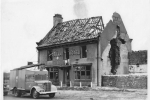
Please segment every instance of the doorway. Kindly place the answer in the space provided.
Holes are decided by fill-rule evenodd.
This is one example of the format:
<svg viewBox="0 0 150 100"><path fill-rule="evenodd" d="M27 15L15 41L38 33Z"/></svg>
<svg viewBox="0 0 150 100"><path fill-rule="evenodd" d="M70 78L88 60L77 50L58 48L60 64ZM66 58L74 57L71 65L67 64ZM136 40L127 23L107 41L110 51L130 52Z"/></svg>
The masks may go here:
<svg viewBox="0 0 150 100"><path fill-rule="evenodd" d="M63 68L63 84L68 86L70 83L70 73L68 68Z"/></svg>

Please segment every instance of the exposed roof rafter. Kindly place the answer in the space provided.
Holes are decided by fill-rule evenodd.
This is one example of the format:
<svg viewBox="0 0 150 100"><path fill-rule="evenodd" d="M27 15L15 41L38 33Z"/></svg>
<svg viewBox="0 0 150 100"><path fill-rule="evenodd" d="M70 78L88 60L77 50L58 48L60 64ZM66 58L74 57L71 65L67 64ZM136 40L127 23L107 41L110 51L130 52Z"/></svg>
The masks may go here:
<svg viewBox="0 0 150 100"><path fill-rule="evenodd" d="M101 16L97 16L99 17L94 17L82 19L78 19L64 22L58 24L50 30L48 34L38 43L41 48L42 44L43 46L48 45L52 45L64 43L69 42L80 41L80 40L96 38L100 32L101 34L104 28L102 18Z"/></svg>

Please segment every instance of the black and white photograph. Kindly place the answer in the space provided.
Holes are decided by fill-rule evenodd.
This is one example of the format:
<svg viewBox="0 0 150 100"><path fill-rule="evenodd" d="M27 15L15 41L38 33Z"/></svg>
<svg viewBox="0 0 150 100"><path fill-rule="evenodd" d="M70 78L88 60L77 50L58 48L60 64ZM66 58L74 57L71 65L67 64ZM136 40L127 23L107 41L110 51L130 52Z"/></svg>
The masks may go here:
<svg viewBox="0 0 150 100"><path fill-rule="evenodd" d="M148 83L149 83L148 52L150 45L150 0L1 0L1 46L0 44L1 49L0 53L1 57L1 100L79 100L149 100Z"/></svg>

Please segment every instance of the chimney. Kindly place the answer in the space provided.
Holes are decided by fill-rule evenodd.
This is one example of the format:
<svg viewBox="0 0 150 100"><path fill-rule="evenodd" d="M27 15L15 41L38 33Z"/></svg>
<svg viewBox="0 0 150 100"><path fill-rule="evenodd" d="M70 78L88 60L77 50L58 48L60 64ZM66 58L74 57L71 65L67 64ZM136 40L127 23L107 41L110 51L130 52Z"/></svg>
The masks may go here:
<svg viewBox="0 0 150 100"><path fill-rule="evenodd" d="M58 23L62 23L63 19L61 14L55 14L55 16L53 16L53 24L55 27Z"/></svg>

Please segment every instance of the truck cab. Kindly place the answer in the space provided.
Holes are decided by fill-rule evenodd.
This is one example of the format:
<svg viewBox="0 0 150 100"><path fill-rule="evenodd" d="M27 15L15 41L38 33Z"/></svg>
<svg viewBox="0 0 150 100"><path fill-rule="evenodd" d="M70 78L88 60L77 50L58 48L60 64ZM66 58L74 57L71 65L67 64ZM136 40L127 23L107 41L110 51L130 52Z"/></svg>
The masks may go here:
<svg viewBox="0 0 150 100"><path fill-rule="evenodd" d="M14 95L18 97L25 94L29 94L34 98L36 99L37 98L41 95L49 95L50 98L53 98L54 97L56 92L57 92L57 90L56 86L53 85L51 81L48 80L48 72L45 70L41 71L37 70L32 70L28 68L35 67L35 65L27 65L29 66L24 66L20 68L15 69L10 71L10 89Z"/></svg>

